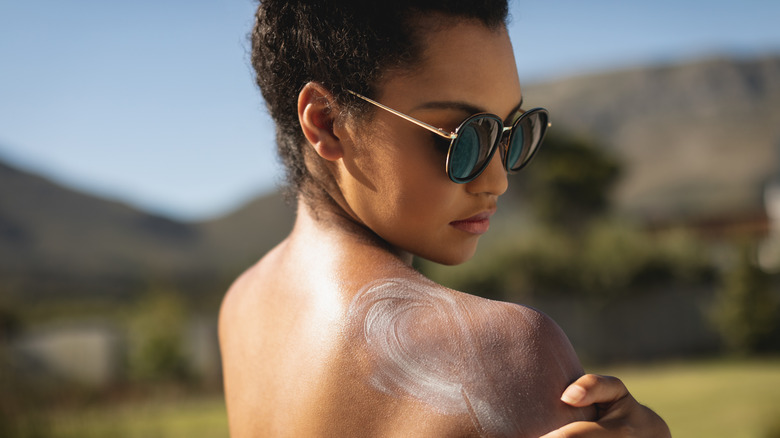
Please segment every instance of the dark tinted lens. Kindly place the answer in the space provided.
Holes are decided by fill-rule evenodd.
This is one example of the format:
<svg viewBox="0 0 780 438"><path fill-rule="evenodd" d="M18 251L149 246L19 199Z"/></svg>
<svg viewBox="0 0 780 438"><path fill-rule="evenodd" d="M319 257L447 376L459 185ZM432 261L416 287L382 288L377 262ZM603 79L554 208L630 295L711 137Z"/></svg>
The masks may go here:
<svg viewBox="0 0 780 438"><path fill-rule="evenodd" d="M535 153L541 143L548 125L548 116L546 111L542 109L534 109L524 114L516 123L513 129L505 166L508 170L513 171L519 170L528 163Z"/></svg>
<svg viewBox="0 0 780 438"><path fill-rule="evenodd" d="M525 139L526 137L521 126L516 126L513 131L511 137L511 142L508 150L506 163L505 164L507 169L516 169L522 161L521 159L524 151L528 149L525 146Z"/></svg>
<svg viewBox="0 0 780 438"><path fill-rule="evenodd" d="M463 179L469 176L477 164L479 157L479 135L475 129L468 127L459 133L457 140L453 145L450 155L450 172L456 179Z"/></svg>
<svg viewBox="0 0 780 438"><path fill-rule="evenodd" d="M477 115L465 121L457 131L458 136L451 147L448 162L448 171L450 178L457 182L467 182L479 175L489 160L503 128L502 122L495 117L487 115Z"/></svg>

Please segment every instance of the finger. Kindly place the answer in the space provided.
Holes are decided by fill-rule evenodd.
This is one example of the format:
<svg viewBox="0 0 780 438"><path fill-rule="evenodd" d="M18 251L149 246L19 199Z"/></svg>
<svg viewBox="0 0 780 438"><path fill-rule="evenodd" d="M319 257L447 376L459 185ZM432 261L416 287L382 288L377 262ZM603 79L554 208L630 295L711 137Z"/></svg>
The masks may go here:
<svg viewBox="0 0 780 438"><path fill-rule="evenodd" d="M539 438L583 438L594 437L592 438L611 436L609 431L601 424L593 422L573 422L559 429L550 432Z"/></svg>
<svg viewBox="0 0 780 438"><path fill-rule="evenodd" d="M580 407L602 403L611 403L626 397L629 393L622 381L616 377L588 374L579 378L566 389L560 398L563 402L573 406Z"/></svg>

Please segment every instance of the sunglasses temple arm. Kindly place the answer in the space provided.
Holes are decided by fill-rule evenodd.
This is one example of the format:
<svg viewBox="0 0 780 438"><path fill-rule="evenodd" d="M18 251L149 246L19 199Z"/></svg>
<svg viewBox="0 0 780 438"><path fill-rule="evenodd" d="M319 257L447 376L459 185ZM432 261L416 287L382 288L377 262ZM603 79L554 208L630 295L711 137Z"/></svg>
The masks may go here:
<svg viewBox="0 0 780 438"><path fill-rule="evenodd" d="M447 139L453 139L457 137L457 134L448 132L440 128L437 128L431 125L402 113L364 96L354 92L347 90L350 93L368 102L393 114L419 126Z"/></svg>

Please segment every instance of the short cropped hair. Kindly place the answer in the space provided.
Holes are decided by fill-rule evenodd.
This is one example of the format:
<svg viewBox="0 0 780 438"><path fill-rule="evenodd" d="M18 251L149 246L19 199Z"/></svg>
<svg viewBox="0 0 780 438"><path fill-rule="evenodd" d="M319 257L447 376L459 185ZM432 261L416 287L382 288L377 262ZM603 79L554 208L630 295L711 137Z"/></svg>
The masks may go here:
<svg viewBox="0 0 780 438"><path fill-rule="evenodd" d="M256 74L256 81L260 88L270 114L275 122L278 154L285 168L287 196L296 198L303 195L306 200L318 191L312 186L313 179L304 159L305 138L300 128L297 112L297 96L307 82L316 82L327 88L340 105L348 104L359 114L371 111L365 102L356 99L345 90L351 90L373 98L384 73L393 69L412 69L421 59L423 32L435 22L425 17L442 16L477 20L491 29L507 25L508 6L505 0L348 0L261 0L251 36L252 46L251 60Z"/></svg>

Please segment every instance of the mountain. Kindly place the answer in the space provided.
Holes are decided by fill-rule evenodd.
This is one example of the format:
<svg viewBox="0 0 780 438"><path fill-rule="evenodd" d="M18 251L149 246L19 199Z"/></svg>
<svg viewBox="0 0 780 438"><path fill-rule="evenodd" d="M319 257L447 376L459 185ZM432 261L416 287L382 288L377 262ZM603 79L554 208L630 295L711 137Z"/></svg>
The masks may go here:
<svg viewBox="0 0 780 438"><path fill-rule="evenodd" d="M26 289L28 281L33 289L55 289L74 278L110 279L115 282L136 281L137 273L175 270L181 268L186 258L187 250L198 243L197 231L191 226L141 212L119 203L93 197L61 187L43 178L20 171L5 164L0 164L0 268L3 278L3 289Z"/></svg>
<svg viewBox="0 0 780 438"><path fill-rule="evenodd" d="M780 141L780 55L754 59L715 58L678 65L657 66L568 78L528 86L524 91L526 101L546 107L550 110L553 129L563 129L586 134L601 142L624 163L624 176L615 192L615 202L620 209L648 218L665 218L696 215L715 216L741 210L762 208L762 184L778 172Z"/></svg>
<svg viewBox="0 0 780 438"><path fill-rule="evenodd" d="M620 158L624 167L623 176L613 196L619 210L651 219L722 215L762 209L762 184L778 172L780 137L780 55L755 59L712 59L678 65L657 66L568 78L530 85L524 88L525 101L549 108L554 128L588 135ZM222 218L200 223L184 223L138 210L124 204L73 191L0 162L0 299L11 295L25 298L61 294L134 294L152 282L172 283L183 290L221 295L233 277L284 238L292 226L294 214L277 193L263 196Z"/></svg>
<svg viewBox="0 0 780 438"><path fill-rule="evenodd" d="M286 207L278 194L261 197L220 220L201 223L184 223L141 211L127 205L78 192L0 162L0 296L44 297L63 292L88 296L98 294L129 294L148 286L150 282L158 282L205 292L210 288L219 288L221 293L233 277L281 240L291 227L294 212Z"/></svg>
<svg viewBox="0 0 780 438"><path fill-rule="evenodd" d="M207 252L211 263L231 278L236 276L240 270L249 266L277 244L282 241L292 228L295 216L294 209L287 204L280 193L272 193L258 197L237 210L223 217L197 224L197 228L207 243Z"/></svg>

